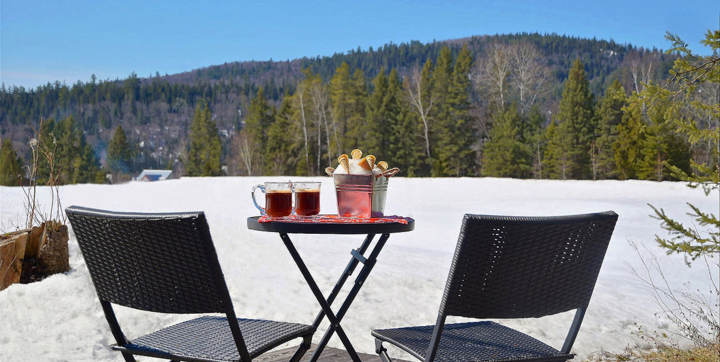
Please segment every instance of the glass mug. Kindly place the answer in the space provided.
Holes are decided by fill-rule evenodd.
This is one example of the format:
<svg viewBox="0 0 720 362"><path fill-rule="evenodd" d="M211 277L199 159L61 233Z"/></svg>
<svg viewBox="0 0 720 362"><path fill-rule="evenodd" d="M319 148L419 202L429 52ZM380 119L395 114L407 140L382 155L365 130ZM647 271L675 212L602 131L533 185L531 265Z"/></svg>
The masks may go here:
<svg viewBox="0 0 720 362"><path fill-rule="evenodd" d="M297 182L293 184L295 196L295 213L300 216L311 216L319 214L320 210L320 182Z"/></svg>
<svg viewBox="0 0 720 362"><path fill-rule="evenodd" d="M293 184L290 182L265 182L264 185L257 185L253 186L251 193L253 203L260 211L262 215L267 215L273 217L289 216L292 212L292 188ZM265 195L265 208L259 206L255 198L255 190L260 189Z"/></svg>

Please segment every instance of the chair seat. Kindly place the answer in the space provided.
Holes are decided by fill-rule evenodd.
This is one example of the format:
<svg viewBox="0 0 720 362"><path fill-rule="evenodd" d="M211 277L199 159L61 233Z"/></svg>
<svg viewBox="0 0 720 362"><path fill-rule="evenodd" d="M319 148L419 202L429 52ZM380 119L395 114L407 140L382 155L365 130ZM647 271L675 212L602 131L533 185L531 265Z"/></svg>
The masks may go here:
<svg viewBox="0 0 720 362"><path fill-rule="evenodd" d="M113 346L114 350L127 351L136 354L162 358L201 361L239 361L240 357L228 323L226 317L204 316L199 318L179 323L135 339L131 341L125 346ZM243 319L237 319L249 354L253 358L281 344L296 338L312 334L312 327L308 325L263 320Z"/></svg>
<svg viewBox="0 0 720 362"><path fill-rule="evenodd" d="M494 322L485 321L481 322L450 324L445 324L436 355L435 361L482 361L525 360L548 361L563 361L573 358L573 354L565 354L532 337ZM378 339L395 345L420 359L424 359L434 330L434 326L424 326L389 329L373 330L372 335Z"/></svg>

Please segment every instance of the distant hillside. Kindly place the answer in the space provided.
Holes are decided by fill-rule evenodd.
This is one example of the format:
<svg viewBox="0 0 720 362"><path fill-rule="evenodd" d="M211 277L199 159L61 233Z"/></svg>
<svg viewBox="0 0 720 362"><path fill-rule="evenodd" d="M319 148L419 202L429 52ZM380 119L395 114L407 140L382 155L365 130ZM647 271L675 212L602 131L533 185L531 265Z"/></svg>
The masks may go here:
<svg viewBox="0 0 720 362"><path fill-rule="evenodd" d="M639 74L645 79L664 79L674 58L654 49L650 50L604 40L577 38L557 35L514 34L481 36L428 43L413 42L398 44L388 44L376 49L359 49L324 57L304 58L287 61L259 61L226 63L171 75L142 78L133 75L121 81L81 82L70 86L56 83L29 90L21 88L0 88L0 138L10 138L23 157L28 158L27 142L40 119L73 117L82 128L88 142L94 147L99 159L103 160L112 130L119 125L128 131L130 140L142 145L139 167L163 167L183 154L186 148L186 137L195 107L201 99L207 100L222 138L225 155L233 135L241 128L251 99L260 87L264 88L266 97L277 105L285 93L292 94L307 67L327 81L343 62L349 63L351 72L360 68L368 81L382 70L397 69L402 77L409 69L437 57L442 47L449 46L455 54L464 45L468 46L476 64L482 63L489 48L495 44L532 43L539 51L550 76L547 93L536 103L544 113L552 112L560 97L561 87L573 60L580 57L585 65L592 91L599 96L612 79L619 79L627 90L632 90ZM483 96L480 91L471 96L476 109L482 108Z"/></svg>

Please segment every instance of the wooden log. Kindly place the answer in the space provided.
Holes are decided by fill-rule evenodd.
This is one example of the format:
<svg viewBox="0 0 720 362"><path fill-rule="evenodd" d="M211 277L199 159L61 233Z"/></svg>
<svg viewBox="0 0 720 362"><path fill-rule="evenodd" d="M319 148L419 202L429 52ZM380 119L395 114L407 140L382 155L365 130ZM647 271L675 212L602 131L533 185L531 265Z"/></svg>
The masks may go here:
<svg viewBox="0 0 720 362"><path fill-rule="evenodd" d="M22 272L22 264L29 235L29 231L25 230L10 234L4 239L0 240L0 291L15 283L19 282Z"/></svg>
<svg viewBox="0 0 720 362"><path fill-rule="evenodd" d="M44 230L41 243L39 248L37 257L43 274L47 276L58 273L63 273L70 270L69 264L68 241L69 238L67 226L60 223L51 221L44 224Z"/></svg>
<svg viewBox="0 0 720 362"><path fill-rule="evenodd" d="M44 229L45 224L44 223L39 226L32 227L30 231L29 239L27 241L26 249L25 254L25 258L37 258L39 250L43 235Z"/></svg>

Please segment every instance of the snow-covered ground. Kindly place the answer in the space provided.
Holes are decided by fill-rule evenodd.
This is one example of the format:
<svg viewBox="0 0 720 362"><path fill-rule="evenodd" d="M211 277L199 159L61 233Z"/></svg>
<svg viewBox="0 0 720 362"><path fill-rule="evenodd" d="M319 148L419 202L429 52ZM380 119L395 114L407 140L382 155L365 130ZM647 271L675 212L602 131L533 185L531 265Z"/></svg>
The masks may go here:
<svg viewBox="0 0 720 362"><path fill-rule="evenodd" d="M463 214L470 213L514 215L558 215L613 210L620 215L589 309L574 347L581 359L602 351L619 351L635 341L636 322L650 331L662 331L673 326L657 318L658 307L651 293L631 271L640 266L640 260L628 241L636 241L661 258L666 275L675 285L692 280L690 288L703 286L708 277L705 267L686 268L681 257L664 255L654 244L653 237L659 231L658 222L650 218L649 202L678 217L687 218L685 202L690 201L707 210L717 209L717 196L707 197L700 191L686 188L682 183L626 181L541 181L483 178L438 179L411 179L395 178L391 181L386 212L415 217L415 232L392 235L373 272L342 323L358 351L372 353L375 347L369 331L373 328L434 323ZM114 210L149 211L201 210L205 211L238 316L310 323L319 307L277 235L246 230L246 217L258 214L250 202L249 187L272 178L220 178L188 178L152 183L132 183L120 185L70 185L61 188L63 206L77 205ZM75 361L121 360L120 355L106 348L113 341L72 233L70 247L71 272L28 285L15 285L0 293L0 361L70 360ZM322 289L328 292L350 257L349 250L361 244L362 236L317 236L297 235L292 238ZM559 348L569 327L572 313L537 319L503 321L509 325ZM118 316L127 336L131 338L190 317L150 314L118 307ZM23 192L18 188L0 187L0 231L8 231L23 223ZM334 192L329 178L317 178L322 181L322 212L336 212ZM41 203L48 204L47 189L43 189ZM330 346L342 346L335 336ZM403 357L396 349L392 355Z"/></svg>

